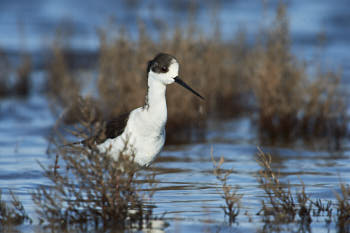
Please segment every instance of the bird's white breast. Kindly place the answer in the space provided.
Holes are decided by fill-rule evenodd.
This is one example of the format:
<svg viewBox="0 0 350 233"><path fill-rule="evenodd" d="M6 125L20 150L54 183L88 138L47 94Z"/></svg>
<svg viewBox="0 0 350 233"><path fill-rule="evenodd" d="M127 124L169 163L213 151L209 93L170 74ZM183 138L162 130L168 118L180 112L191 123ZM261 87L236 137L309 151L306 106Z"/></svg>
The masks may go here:
<svg viewBox="0 0 350 233"><path fill-rule="evenodd" d="M108 152L116 161L121 153L128 155L133 155L135 162L142 166L146 166L150 164L161 150L165 141L165 126L166 118L159 116L159 114L152 116L152 113L143 108L138 108L131 112L124 132L118 137L113 139L109 139L102 144L98 145L98 149L102 152Z"/></svg>

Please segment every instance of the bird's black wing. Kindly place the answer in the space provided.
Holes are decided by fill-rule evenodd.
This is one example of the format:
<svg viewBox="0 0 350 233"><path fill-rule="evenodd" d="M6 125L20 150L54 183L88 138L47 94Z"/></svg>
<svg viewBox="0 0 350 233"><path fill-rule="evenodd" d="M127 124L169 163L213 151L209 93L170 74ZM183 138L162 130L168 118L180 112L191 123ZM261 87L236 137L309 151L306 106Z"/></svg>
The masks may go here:
<svg viewBox="0 0 350 233"><path fill-rule="evenodd" d="M110 138L111 139L115 138L121 135L123 132L127 124L127 122L129 118L130 112L123 114L111 120L107 121L99 132L95 135L89 138L82 141L80 142L83 144L87 146L91 147L92 144L100 144Z"/></svg>
<svg viewBox="0 0 350 233"><path fill-rule="evenodd" d="M129 112L118 116L118 117L107 122L105 134L106 134L106 139L111 138L115 138L122 134L127 124L127 122L129 118L130 112Z"/></svg>

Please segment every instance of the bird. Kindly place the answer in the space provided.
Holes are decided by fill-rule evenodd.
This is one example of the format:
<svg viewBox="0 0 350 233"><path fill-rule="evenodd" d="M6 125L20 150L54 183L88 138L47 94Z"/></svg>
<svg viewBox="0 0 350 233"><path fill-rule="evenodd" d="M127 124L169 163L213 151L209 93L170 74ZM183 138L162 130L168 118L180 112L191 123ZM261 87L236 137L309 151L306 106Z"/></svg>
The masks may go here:
<svg viewBox="0 0 350 233"><path fill-rule="evenodd" d="M194 90L179 77L179 61L173 56L166 53L160 53L147 63L147 84L148 88L144 105L107 122L99 133L90 138L84 140L81 144L94 144L99 152L108 154L117 161L121 153L128 156L132 155L133 162L143 167L149 166L160 152L164 145L166 136L165 128L167 119L166 86L173 83L177 83L187 89L200 98L204 100L204 97Z"/></svg>

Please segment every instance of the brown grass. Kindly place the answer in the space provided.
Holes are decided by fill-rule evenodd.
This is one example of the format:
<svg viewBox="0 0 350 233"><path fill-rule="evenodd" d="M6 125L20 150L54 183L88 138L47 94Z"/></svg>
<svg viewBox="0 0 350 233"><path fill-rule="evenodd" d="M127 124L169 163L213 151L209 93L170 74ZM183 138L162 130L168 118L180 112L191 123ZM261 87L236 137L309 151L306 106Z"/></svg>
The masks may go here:
<svg viewBox="0 0 350 233"><path fill-rule="evenodd" d="M118 161L114 161L109 155L98 153L97 149L93 147L88 149L77 144L63 147L58 146L50 149L51 155L56 155L52 166L47 167L43 166L45 176L51 181L50 187L40 186L32 197L38 207L37 211L41 222L45 228L61 231L72 231L103 230L112 229L120 231L135 229L141 230L145 228L151 228L151 220L154 219L152 212L152 207L143 202L145 196L151 198L155 190L143 191L139 190L146 185L153 187L154 181L154 176L146 177L142 177L138 176L138 167L130 160L121 156ZM90 121L94 118L87 105L81 110L84 117L80 123L82 127L70 132L78 138L85 139L92 135L99 129L99 124L95 125ZM59 146L66 141L64 137L56 137Z"/></svg>
<svg viewBox="0 0 350 233"><path fill-rule="evenodd" d="M0 51L0 70L2 71L0 74L0 97L3 97L8 95L9 94L8 79L10 71L9 68L9 62L7 57L5 53L1 50Z"/></svg>
<svg viewBox="0 0 350 233"><path fill-rule="evenodd" d="M232 170L227 171L223 171L221 168L224 162L224 158L222 156L219 161L215 161L214 156L213 158L213 153L211 153L212 160L214 168L213 172L216 177L219 182L220 180L221 192L221 196L224 201L225 199L225 205L221 207L224 210L225 216L228 216L230 225L236 221L236 217L239 215L240 211L240 202L243 196L242 194L238 194L238 187L232 187L232 186L228 184L228 179L230 175L232 172Z"/></svg>
<svg viewBox="0 0 350 233"><path fill-rule="evenodd" d="M337 228L338 232L350 232L350 186L343 183L342 184L341 182L340 187L341 192L340 193L336 193L337 203L337 207L336 218Z"/></svg>
<svg viewBox="0 0 350 233"><path fill-rule="evenodd" d="M47 68L48 74L48 78L47 87L49 91L48 94L51 98L51 99L55 101L54 104L60 104L64 106L69 106L78 96L81 90L79 85L81 84L77 78L74 74L68 62L69 56L67 55L65 50L67 49L63 44L61 37L58 37L54 43L55 45L52 51L52 56L49 63Z"/></svg>
<svg viewBox="0 0 350 233"><path fill-rule="evenodd" d="M340 75L336 73L328 71L324 72L320 71L313 77L306 73L307 65L291 53L288 19L285 6L280 4L277 13L274 25L264 35L263 42L255 48L252 55L256 57L250 80L257 102L259 109L259 115L258 124L262 138L273 142L281 139L285 141L295 140L302 136L309 138L315 137L330 138L338 144L340 138L346 136L347 130L346 99L343 92L340 88Z"/></svg>
<svg viewBox="0 0 350 233"><path fill-rule="evenodd" d="M16 72L16 81L13 88L14 92L17 96L25 97L29 95L31 82L30 84L30 77L32 70L31 57L27 54L22 54L21 59L20 65L17 67Z"/></svg>
<svg viewBox="0 0 350 233"><path fill-rule="evenodd" d="M180 74L184 80L205 96L206 101L202 102L190 93L175 84L170 86L167 96L168 104L168 140L174 142L179 139L182 143L190 139L202 139L208 118L237 116L258 109L258 127L262 141L277 142L292 142L302 137L308 140L314 138L324 138L338 147L341 138L347 135L346 97L340 87L340 74L324 69L311 76L307 71L309 67L291 52L288 19L285 6L281 3L276 12L275 22L268 28L261 31L256 42L248 47L243 30L230 41L223 41L218 33L208 36L203 36L194 23L190 23L184 28L177 28L169 32L164 26L158 33L159 40L151 39L145 27L141 25L138 32L139 38L133 39L118 26L99 30L100 40L100 47L97 58L98 64L90 66L90 72L98 71L97 86L98 98L93 100L104 118L110 118L142 105L146 92L146 63L159 52L167 52L177 57L180 63ZM79 67L71 65L80 63L68 56L70 49L61 45L68 45L69 38L57 37L63 39L54 43L52 56L48 71L49 94L64 107L75 106L71 101L80 95L87 79L82 78ZM219 24L213 23L213 31L220 31ZM67 117L69 122L74 122L73 118ZM254 95L256 103L252 102ZM201 131L191 129L204 129Z"/></svg>
<svg viewBox="0 0 350 233"><path fill-rule="evenodd" d="M279 175L274 172L271 167L271 157L269 154L265 154L261 151L259 151L258 155L258 163L263 169L259 172L258 181L267 195L266 201L262 199L262 208L260 211L263 215L265 219L264 222L283 223L287 223L294 222L297 212L297 208L296 204L295 199L292 194L289 184L285 184L280 182Z"/></svg>
<svg viewBox="0 0 350 233"><path fill-rule="evenodd" d="M6 52L0 49L0 68L1 72L0 77L0 98L12 96L19 97L28 97L30 90L30 76L32 71L31 62L31 57L26 53L21 53L19 57L19 64L15 65L11 63Z"/></svg>
<svg viewBox="0 0 350 233"><path fill-rule="evenodd" d="M320 217L328 226L332 222L336 223L338 232L349 232L350 228L350 204L349 200L350 190L349 186L342 183L340 183L340 192L336 192L337 203L335 204L330 201L318 199L313 201L306 192L304 183L301 180L301 190L297 191L293 194L290 184L281 182L280 179L279 174L273 171L271 167L271 155L263 153L260 149L258 155L258 162L262 169L259 173L258 180L262 188L266 194L265 200L262 200L262 207L258 214L263 216L264 227L262 231L266 232L286 230L285 227L296 228L293 224L297 223L298 231L307 232L311 232L311 223Z"/></svg>
<svg viewBox="0 0 350 233"><path fill-rule="evenodd" d="M32 223L32 221L26 213L22 204L15 195L11 192L10 192L12 200L10 205L2 199L2 192L0 189L0 232L5 232L14 231L13 227L20 225L26 222L28 223Z"/></svg>

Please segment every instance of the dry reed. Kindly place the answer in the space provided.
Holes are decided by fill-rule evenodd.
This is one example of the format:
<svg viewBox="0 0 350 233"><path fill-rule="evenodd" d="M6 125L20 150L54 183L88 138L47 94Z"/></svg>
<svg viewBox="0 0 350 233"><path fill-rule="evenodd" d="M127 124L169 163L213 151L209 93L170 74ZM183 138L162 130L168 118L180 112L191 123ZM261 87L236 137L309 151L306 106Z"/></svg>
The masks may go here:
<svg viewBox="0 0 350 233"><path fill-rule="evenodd" d="M259 171L258 181L267 195L266 201L262 199L262 208L259 213L262 213L264 217L264 222L287 223L294 222L297 212L296 203L290 189L290 184L285 184L280 182L279 175L274 172L271 167L271 156L260 151L259 150L258 157L258 162L262 169L263 170Z"/></svg>
<svg viewBox="0 0 350 233"><path fill-rule="evenodd" d="M333 72L320 72L314 77L306 73L307 66L294 55L291 52L289 30L289 21L286 12L286 7L281 3L278 8L275 21L271 28L261 35L262 37L261 42L254 50L252 54L255 58L250 80L257 102L259 110L259 115L258 124L262 138L274 142L281 139L287 141L298 139L301 136L308 139L315 138L327 138L339 145L339 139L345 136L347 131L346 99L340 85L340 75Z"/></svg>
<svg viewBox="0 0 350 233"><path fill-rule="evenodd" d="M133 39L121 29L99 30L100 46L97 59L99 64L90 67L94 73L97 68L97 98L92 100L103 114L103 117L110 118L142 105L146 92L146 63L159 52L167 52L177 57L180 63L180 76L206 97L206 102L202 102L189 93L175 85L170 86L167 96L168 104L168 141L177 142L185 142L189 139L202 139L208 117L230 117L258 109L258 127L262 141L278 142L282 140L286 142L293 141L302 137L306 139L325 138L339 148L340 139L347 135L346 99L340 87L340 74L329 71L319 71L314 77L306 72L309 67L291 52L288 19L285 6L281 3L277 10L275 22L258 35L259 40L248 46L243 32L237 32L237 36L230 41L221 40L219 33L204 37L194 24L189 24L184 28L177 28L170 32L163 27L155 40L149 37L146 28L141 25L138 32L139 38ZM63 42L55 41L52 58L48 71L49 93L65 107L70 106L76 108L72 101L82 93L82 88L87 82L79 76L79 68L72 65L78 63L66 56L70 50L61 46L68 44L69 39L63 37ZM72 113L66 120L73 123L76 118ZM219 24L213 24L213 31L220 31ZM252 92L256 102L252 101ZM202 131L191 129L203 129Z"/></svg>
<svg viewBox="0 0 350 233"><path fill-rule="evenodd" d="M54 104L60 104L64 106L69 106L78 96L81 90L80 87L81 84L77 78L74 74L70 66L69 57L66 51L67 50L66 46L62 40L61 36L57 36L57 38L54 42L54 48L53 46L52 56L48 65L47 70L48 76L47 87L49 91L48 93L49 97L55 97L51 100L55 100Z"/></svg>
<svg viewBox="0 0 350 233"><path fill-rule="evenodd" d="M258 162L262 169L259 173L258 179L259 183L266 194L265 200L262 200L262 207L258 214L262 214L264 225L263 232L280 231L285 230L286 226L290 230L295 228L294 223L297 223L298 232L311 232L311 224L315 219L320 217L329 226L330 222L335 222L337 227L338 232L349 232L350 228L350 204L349 199L350 189L348 185L340 183L340 192L336 193L337 204L335 204L330 201L318 199L313 201L306 192L304 183L301 180L301 190L297 191L293 195L290 184L281 182L280 179L279 174L273 171L271 167L271 155L263 153L260 149L258 155Z"/></svg>
<svg viewBox="0 0 350 233"><path fill-rule="evenodd" d="M7 57L5 53L1 50L0 51L0 70L2 71L0 74L0 97L3 97L8 95L9 93L9 87L8 79L10 71L9 68L9 62Z"/></svg>
<svg viewBox="0 0 350 233"><path fill-rule="evenodd" d="M11 192L10 193L12 199L10 205L2 199L2 192L0 189L0 232L5 232L14 231L13 227L20 225L26 222L28 223L32 223L32 221L27 214L22 204L15 195Z"/></svg>
<svg viewBox="0 0 350 233"><path fill-rule="evenodd" d="M31 58L28 54L24 53L24 52L20 54L18 64L14 65L10 60L5 52L0 49L0 68L1 72L0 77L0 98L5 97L13 96L18 97L27 97L29 94L31 82L30 84L30 76L32 71L31 62Z"/></svg>
<svg viewBox="0 0 350 233"><path fill-rule="evenodd" d="M336 193L337 203L336 202L337 210L336 215L337 231L340 232L350 232L350 186L342 183L340 185L340 193Z"/></svg>
<svg viewBox="0 0 350 233"><path fill-rule="evenodd" d="M222 199L225 200L225 205L221 207L224 210L225 216L228 216L230 225L236 221L236 217L239 215L240 211L240 202L243 196L242 194L238 194L238 187L232 187L232 186L228 184L228 179L230 175L232 172L232 170L224 171L221 168L224 162L224 158L222 156L219 161L215 161L214 156L213 158L213 153L211 153L212 160L214 168L213 172L217 179L218 180L220 181L221 191L220 191Z"/></svg>

